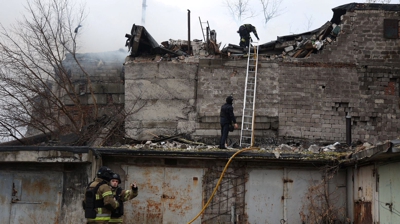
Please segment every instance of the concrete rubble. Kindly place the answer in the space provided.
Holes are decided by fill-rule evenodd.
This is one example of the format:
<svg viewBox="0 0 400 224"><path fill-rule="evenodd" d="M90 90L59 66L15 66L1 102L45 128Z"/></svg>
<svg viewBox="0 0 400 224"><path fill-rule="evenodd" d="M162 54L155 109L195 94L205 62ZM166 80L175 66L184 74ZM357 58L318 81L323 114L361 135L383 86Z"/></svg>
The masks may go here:
<svg viewBox="0 0 400 224"><path fill-rule="evenodd" d="M164 61L191 62L190 58L224 58L228 57L232 58L245 56L248 50L233 44L229 44L221 50L219 50L221 43L217 44L216 35L216 31L211 32L215 34L207 41L195 39L190 41L190 46L188 40L172 40L161 42L161 45L156 44L154 40L144 27L134 25L130 34L126 34L127 39L127 45L131 56L136 58L141 61L145 58L150 56L151 60L158 62ZM324 46L332 44L335 42L341 31L341 26L328 21L321 27L315 30L293 35L283 36L279 37L274 41L259 45L259 54L262 60L277 60L287 58L306 58L323 50Z"/></svg>
<svg viewBox="0 0 400 224"><path fill-rule="evenodd" d="M278 37L276 41L271 41L271 42L259 45L259 55L261 55L263 60L274 60L281 59L289 57L296 58L304 58L308 57L312 54L316 54L319 51L323 50L324 46L327 45L332 44L340 34L341 29L340 25L336 25L336 23L328 22L318 29L311 31L299 34ZM239 47L235 45L230 44L230 45L221 51L229 56L240 56L247 53L247 50L244 50Z"/></svg>
<svg viewBox="0 0 400 224"><path fill-rule="evenodd" d="M259 146L254 146L255 152L263 153L267 152L274 153L278 159L280 153L310 153L314 154L333 153L341 153L346 152L351 153L355 153L372 148L377 146L367 142L359 142L355 143L351 146L337 142L330 144L313 144L309 145L309 147L307 143L302 144L298 142L294 143L284 143L277 145L272 144ZM186 151L190 152L213 151L221 151L218 147L218 145L209 145L198 142L193 142L187 141L183 144L182 139L176 139L172 138L172 139L165 141L149 140L144 143L133 144L117 145L118 148L124 148L134 150L144 150L167 151ZM228 147L227 151L237 151L242 149L235 144L234 143L234 147ZM380 143L376 145L386 144L384 143Z"/></svg>

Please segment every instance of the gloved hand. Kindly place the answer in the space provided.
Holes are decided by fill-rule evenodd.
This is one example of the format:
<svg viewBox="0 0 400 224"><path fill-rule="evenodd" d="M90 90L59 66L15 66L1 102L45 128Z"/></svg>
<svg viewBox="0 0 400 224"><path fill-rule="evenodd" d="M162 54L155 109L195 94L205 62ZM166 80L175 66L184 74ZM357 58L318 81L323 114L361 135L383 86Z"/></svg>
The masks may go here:
<svg viewBox="0 0 400 224"><path fill-rule="evenodd" d="M132 190L137 190L138 189L137 186L136 182L133 182L130 186Z"/></svg>

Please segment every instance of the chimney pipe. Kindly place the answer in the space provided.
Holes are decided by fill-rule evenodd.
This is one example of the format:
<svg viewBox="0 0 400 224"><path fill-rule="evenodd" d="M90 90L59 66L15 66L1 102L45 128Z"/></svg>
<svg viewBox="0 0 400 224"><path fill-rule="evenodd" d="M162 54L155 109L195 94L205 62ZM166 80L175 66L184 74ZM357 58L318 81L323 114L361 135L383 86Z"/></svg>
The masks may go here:
<svg viewBox="0 0 400 224"><path fill-rule="evenodd" d="M350 138L352 137L351 134L351 117L349 112L346 116L346 142L348 146L351 146L352 139Z"/></svg>
<svg viewBox="0 0 400 224"><path fill-rule="evenodd" d="M188 52L187 50L188 55L191 55L191 44L190 29L190 11L188 8L187 12L188 10Z"/></svg>

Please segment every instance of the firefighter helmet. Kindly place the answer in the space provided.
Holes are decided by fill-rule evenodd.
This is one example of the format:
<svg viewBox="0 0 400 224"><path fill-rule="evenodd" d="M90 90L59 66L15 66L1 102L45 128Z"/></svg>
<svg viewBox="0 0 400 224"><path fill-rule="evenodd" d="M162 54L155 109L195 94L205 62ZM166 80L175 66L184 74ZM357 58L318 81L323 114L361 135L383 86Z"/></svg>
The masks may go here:
<svg viewBox="0 0 400 224"><path fill-rule="evenodd" d="M113 174L113 173L110 168L106 167L107 166L104 166L100 167L100 168L97 173L97 177L100 178L101 178L107 181L110 181Z"/></svg>
<svg viewBox="0 0 400 224"><path fill-rule="evenodd" d="M122 182L119 174L115 173L114 173L111 178L112 179L117 179L119 182L120 185L121 183Z"/></svg>

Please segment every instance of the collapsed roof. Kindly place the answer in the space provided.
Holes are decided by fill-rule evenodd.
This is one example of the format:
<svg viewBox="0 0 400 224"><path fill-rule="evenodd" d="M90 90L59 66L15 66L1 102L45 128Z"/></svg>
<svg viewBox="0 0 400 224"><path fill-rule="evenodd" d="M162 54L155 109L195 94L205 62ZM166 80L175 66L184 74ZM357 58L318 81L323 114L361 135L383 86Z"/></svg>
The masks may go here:
<svg viewBox="0 0 400 224"><path fill-rule="evenodd" d="M396 11L400 10L399 4L350 3L333 8L333 16L331 20L327 22L317 29L298 34L282 36L278 36L276 40L259 45L259 54L266 59L273 59L289 57L298 58L305 58L309 56L313 53L323 50L324 46L332 43L340 35L341 27L341 17L349 11L360 10L375 10ZM180 56L203 56L207 57L210 55L233 56L237 55L241 56L246 54L248 51L235 44L231 44L219 51L219 46L214 39L206 40L199 40L187 41L177 40L163 41L160 46L147 31L143 26L139 26L134 24L130 34L126 34L127 40L126 45L129 49L130 55L134 57L138 56L153 55L157 54L175 57ZM210 36L217 33L212 29Z"/></svg>
<svg viewBox="0 0 400 224"><path fill-rule="evenodd" d="M126 34L125 37L127 38L125 46L128 47L128 51L130 52L130 56L136 57L137 56L143 55L166 54L171 54L177 56L186 55L186 53L182 51L174 51L164 47L158 44L150 34L145 28L145 27L133 24L130 34Z"/></svg>

